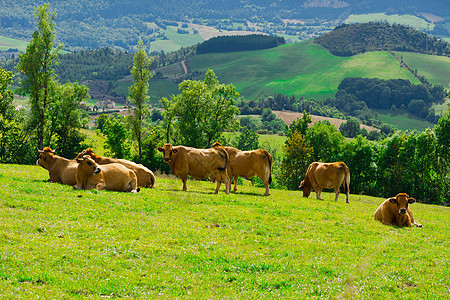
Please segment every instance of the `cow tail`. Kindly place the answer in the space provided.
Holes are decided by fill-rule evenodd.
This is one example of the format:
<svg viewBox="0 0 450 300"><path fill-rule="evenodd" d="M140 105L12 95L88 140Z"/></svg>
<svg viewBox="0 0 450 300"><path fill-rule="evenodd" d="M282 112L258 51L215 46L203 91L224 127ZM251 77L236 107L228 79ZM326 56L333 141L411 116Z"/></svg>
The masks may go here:
<svg viewBox="0 0 450 300"><path fill-rule="evenodd" d="M155 183L155 177L153 173L153 171L150 175L150 188L154 188L153 187Z"/></svg>
<svg viewBox="0 0 450 300"><path fill-rule="evenodd" d="M263 150L264 155L267 157L269 165L270 172L268 181L270 185L272 182L272 175L271 177L272 171L272 165L273 159L269 152L267 150Z"/></svg>
<svg viewBox="0 0 450 300"><path fill-rule="evenodd" d="M225 159L225 166L223 167L218 167L219 171L225 171L227 169L229 157L228 154L224 148L215 146L215 149L219 150L219 155L223 158Z"/></svg>
<svg viewBox="0 0 450 300"><path fill-rule="evenodd" d="M343 166L345 171L344 186L344 193L349 193L350 177L350 173L349 169L345 163L342 163L342 167Z"/></svg>

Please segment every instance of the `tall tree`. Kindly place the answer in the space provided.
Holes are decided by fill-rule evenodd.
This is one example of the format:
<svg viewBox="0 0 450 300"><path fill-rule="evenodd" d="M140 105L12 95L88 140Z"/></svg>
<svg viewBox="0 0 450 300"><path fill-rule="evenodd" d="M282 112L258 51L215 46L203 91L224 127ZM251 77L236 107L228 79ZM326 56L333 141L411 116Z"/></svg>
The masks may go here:
<svg viewBox="0 0 450 300"><path fill-rule="evenodd" d="M148 104L147 103L149 99L148 92L150 79L154 73L149 70L154 60L151 56L150 59L145 51L145 47L141 39L138 44L138 50L133 57L134 65L131 72L134 81L129 90L129 99L133 102L135 106L133 115L129 118L132 128L133 134L137 141L138 147L138 153L139 161L142 161L143 122L144 118L149 114Z"/></svg>
<svg viewBox="0 0 450 300"><path fill-rule="evenodd" d="M38 148L42 149L44 145L44 138L48 129L46 125L47 116L53 100L50 95L50 89L54 87L55 75L53 68L57 62L59 50L64 46L59 45L55 48L55 24L54 20L56 16L55 11L49 11L49 4L38 6L34 12L34 16L38 21L38 29L33 34L25 53L20 54L17 69L26 76L22 83L22 92L28 95L31 106L31 111L30 128L36 132L38 144ZM48 139L47 143L51 143Z"/></svg>
<svg viewBox="0 0 450 300"><path fill-rule="evenodd" d="M171 110L164 115L175 119L175 128L178 134L177 141L185 145L200 148L206 148L211 147L212 142L219 139L224 129L236 129L239 125L235 117L238 110L234 103L234 99L240 95L236 90L235 86L231 84L226 85L220 84L215 74L212 70L207 70L204 81L185 80L179 86L182 93L176 96L172 96L172 100L163 99L163 106ZM166 128L166 134L170 133L170 123L165 123Z"/></svg>

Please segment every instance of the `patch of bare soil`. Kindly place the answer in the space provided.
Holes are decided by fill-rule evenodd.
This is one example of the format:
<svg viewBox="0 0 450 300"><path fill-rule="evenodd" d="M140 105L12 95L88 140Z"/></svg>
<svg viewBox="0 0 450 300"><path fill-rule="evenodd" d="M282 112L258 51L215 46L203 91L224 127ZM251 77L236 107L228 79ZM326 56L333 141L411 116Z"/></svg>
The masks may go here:
<svg viewBox="0 0 450 300"><path fill-rule="evenodd" d="M278 118L282 120L289 126L292 122L298 118L302 118L303 114L302 113L287 111L273 111L273 112ZM332 118L314 115L310 115L312 122L309 126L311 126L318 122L325 120L327 120L339 130L339 126L343 123L347 121L345 120ZM379 131L379 129L367 125L361 124L359 127L364 128L368 131L376 130Z"/></svg>

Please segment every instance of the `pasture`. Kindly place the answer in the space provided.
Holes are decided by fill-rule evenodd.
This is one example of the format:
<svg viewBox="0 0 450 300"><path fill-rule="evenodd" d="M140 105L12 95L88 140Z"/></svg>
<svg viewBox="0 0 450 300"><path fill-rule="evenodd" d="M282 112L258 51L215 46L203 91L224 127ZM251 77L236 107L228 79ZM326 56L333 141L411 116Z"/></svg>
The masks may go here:
<svg viewBox="0 0 450 300"><path fill-rule="evenodd" d="M25 51L28 43L27 41L17 40L19 39L14 39L2 36L0 36L0 49L1 51L5 51L11 48L13 49L17 49L21 51Z"/></svg>
<svg viewBox="0 0 450 300"><path fill-rule="evenodd" d="M391 24L401 24L410 26L418 30L424 31L425 30L431 30L434 28L434 24L425 20L426 19L411 15L406 15L408 14L403 15L393 14L388 15L384 13L368 13L370 14L351 15L343 22L349 24L356 23L379 22L387 22Z"/></svg>
<svg viewBox="0 0 450 300"><path fill-rule="evenodd" d="M276 93L301 96L318 100L334 97L340 82L346 77L359 77L389 79L396 78L408 79L416 85L420 82L408 71L400 67L398 61L387 52L369 52L348 57L339 57L331 55L325 48L309 41L296 44L285 45L272 49L253 51L196 55L191 60L191 71L204 72L208 69L212 69L218 77L219 81L226 84L230 83L234 84L241 95L249 99L257 99L272 96Z"/></svg>
<svg viewBox="0 0 450 300"><path fill-rule="evenodd" d="M78 191L69 186L46 182L48 171L36 166L10 165L1 164L0 172L0 299L108 298L147 299L153 298L240 299L276 298L301 299L441 299L449 297L449 208L415 203L411 207L417 220L424 228L398 228L386 226L373 220L373 212L384 199L350 194L350 203L346 204L344 195L335 203L333 193L323 193L324 200L316 200L312 194L307 200L297 191L273 190L270 197L262 197L263 189L248 185L240 186L237 194L213 194L214 184L206 181L188 181L188 192L181 192L181 180L159 175L154 189L142 189L141 193L135 194L91 190Z"/></svg>
<svg viewBox="0 0 450 300"><path fill-rule="evenodd" d="M392 124L398 127L398 129L405 131L406 130L414 130L423 131L427 128L434 128L435 124L429 122L423 119L417 117L413 115L406 111L402 111L394 115L388 110L376 109L378 110L374 110L378 113L378 118L382 121L387 123Z"/></svg>

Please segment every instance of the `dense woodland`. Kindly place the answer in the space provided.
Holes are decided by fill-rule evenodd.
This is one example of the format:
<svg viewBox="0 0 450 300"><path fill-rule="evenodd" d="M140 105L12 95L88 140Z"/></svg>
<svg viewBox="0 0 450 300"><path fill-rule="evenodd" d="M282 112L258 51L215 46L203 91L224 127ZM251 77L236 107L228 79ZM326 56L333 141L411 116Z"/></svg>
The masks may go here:
<svg viewBox="0 0 450 300"><path fill-rule="evenodd" d="M425 33L415 30L410 27L402 25L391 25L387 23L369 22L370 23L352 24L353 25L344 24L337 27L332 31L316 38L315 42L325 47L333 54L339 56L350 56L369 51L399 51L416 52L425 54L450 56L450 44L444 41L428 35Z"/></svg>
<svg viewBox="0 0 450 300"><path fill-rule="evenodd" d="M213 53L220 52L225 52L246 51L267 49L276 47L280 45L285 44L285 40L283 37L279 37L262 35L249 35L245 36L224 36L212 38L202 43L197 46L197 54Z"/></svg>

